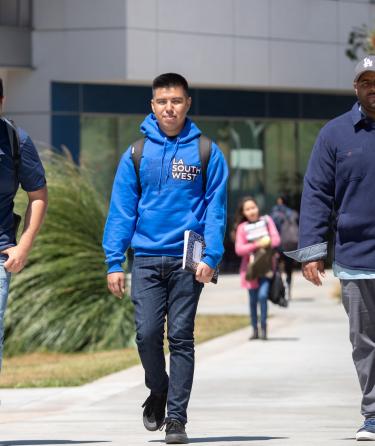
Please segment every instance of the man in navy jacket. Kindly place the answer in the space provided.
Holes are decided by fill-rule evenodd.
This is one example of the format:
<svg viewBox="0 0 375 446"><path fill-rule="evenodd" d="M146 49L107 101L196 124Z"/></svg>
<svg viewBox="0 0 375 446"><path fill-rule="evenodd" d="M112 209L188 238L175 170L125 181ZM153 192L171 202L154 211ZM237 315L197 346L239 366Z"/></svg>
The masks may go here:
<svg viewBox="0 0 375 446"><path fill-rule="evenodd" d="M36 149L30 137L21 129L17 129L19 141L19 154L18 167L15 161L16 157L12 150L8 132L8 127L3 117L0 121L0 370L2 361L4 323L4 316L7 303L10 278L12 273L18 273L23 269L35 238L41 226L47 207L47 190L44 170ZM14 201L19 185L25 190L28 196L28 205L25 216L23 230L18 245L16 241L15 214L13 213ZM3 102L3 84L0 78L0 112Z"/></svg>
<svg viewBox="0 0 375 446"><path fill-rule="evenodd" d="M324 259L327 254L327 234L334 215L335 228L334 273L341 281L343 303L349 318L350 330L350 338L353 348L353 359L358 375L363 395L361 411L365 419L363 425L356 434L357 440L375 440L375 198L375 56L366 56L355 67L354 87L358 100L350 111L328 122L320 131L311 155L304 181L300 219L299 250L286 253L296 260L302 262L302 271L306 279L319 286L324 275Z"/></svg>

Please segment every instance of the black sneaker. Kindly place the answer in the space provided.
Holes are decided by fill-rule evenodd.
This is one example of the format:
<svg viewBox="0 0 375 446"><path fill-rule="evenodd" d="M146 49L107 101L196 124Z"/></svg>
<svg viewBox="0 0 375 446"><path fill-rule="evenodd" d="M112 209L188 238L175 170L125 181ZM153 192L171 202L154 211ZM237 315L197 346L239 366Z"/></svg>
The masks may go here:
<svg viewBox="0 0 375 446"><path fill-rule="evenodd" d="M165 444L187 444L189 441L185 429L184 424L177 420L173 419L166 419L166 431Z"/></svg>
<svg viewBox="0 0 375 446"><path fill-rule="evenodd" d="M258 329L253 329L253 332L249 339L250 340L255 340L259 338L259 336Z"/></svg>
<svg viewBox="0 0 375 446"><path fill-rule="evenodd" d="M262 328L261 331L261 339L263 340L267 340L267 330L266 328Z"/></svg>
<svg viewBox="0 0 375 446"><path fill-rule="evenodd" d="M143 423L146 429L150 431L155 431L159 429L163 425L165 418L165 410L167 398L167 394L156 394L151 392L150 396L145 401L142 406L144 408L143 415Z"/></svg>

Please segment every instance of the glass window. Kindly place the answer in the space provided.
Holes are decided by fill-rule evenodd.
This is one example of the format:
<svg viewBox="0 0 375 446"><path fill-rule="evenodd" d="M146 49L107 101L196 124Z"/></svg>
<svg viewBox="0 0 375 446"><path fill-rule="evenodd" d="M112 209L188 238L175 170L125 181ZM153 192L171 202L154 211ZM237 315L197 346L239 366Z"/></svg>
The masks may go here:
<svg viewBox="0 0 375 446"><path fill-rule="evenodd" d="M313 146L320 130L324 125L326 121L318 121L314 122L298 122L299 130L299 153L298 172L302 175L304 175Z"/></svg>
<svg viewBox="0 0 375 446"><path fill-rule="evenodd" d="M297 136L295 130L295 123L291 121L268 122L265 132L266 162L265 172L266 182L266 194L267 192L266 202L270 207L279 193L290 194L294 188L295 176L297 159L296 155L297 141Z"/></svg>
<svg viewBox="0 0 375 446"><path fill-rule="evenodd" d="M251 194L258 199L261 206L263 204L264 194L264 165L263 132L265 127L265 123L252 120L225 120L219 121L200 118L195 120L202 133L215 140L223 152L226 158L230 171L228 202L228 212L231 216L234 212L240 197Z"/></svg>
<svg viewBox="0 0 375 446"><path fill-rule="evenodd" d="M142 136L139 130L140 123L144 117L124 116L117 117L113 116L106 117L100 116L83 116L81 119L81 141L80 164L91 172L94 184L107 200L111 192L113 180L117 166L122 155L130 144Z"/></svg>

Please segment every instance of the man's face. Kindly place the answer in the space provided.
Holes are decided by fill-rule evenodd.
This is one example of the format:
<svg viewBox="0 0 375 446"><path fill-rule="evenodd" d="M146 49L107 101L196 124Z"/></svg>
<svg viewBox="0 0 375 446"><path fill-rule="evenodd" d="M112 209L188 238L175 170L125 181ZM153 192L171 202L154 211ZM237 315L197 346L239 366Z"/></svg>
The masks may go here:
<svg viewBox="0 0 375 446"><path fill-rule="evenodd" d="M153 98L151 102L151 106L159 125L160 129L168 136L175 136L179 134L184 127L186 115L191 105L191 98L186 96L184 89L182 87L176 86L177 87L161 88L154 89Z"/></svg>
<svg viewBox="0 0 375 446"><path fill-rule="evenodd" d="M375 113L375 72L369 71L364 73L363 73L354 85L355 91L359 101L364 110L371 113Z"/></svg>

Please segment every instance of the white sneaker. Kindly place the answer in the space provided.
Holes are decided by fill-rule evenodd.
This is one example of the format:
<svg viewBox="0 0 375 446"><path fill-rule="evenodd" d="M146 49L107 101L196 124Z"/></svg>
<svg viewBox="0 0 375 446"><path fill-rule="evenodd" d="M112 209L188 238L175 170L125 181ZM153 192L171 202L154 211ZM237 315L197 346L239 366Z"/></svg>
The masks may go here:
<svg viewBox="0 0 375 446"><path fill-rule="evenodd" d="M375 441L375 419L372 418L370 419L365 420L363 426L357 431L356 436L356 440L359 441Z"/></svg>

